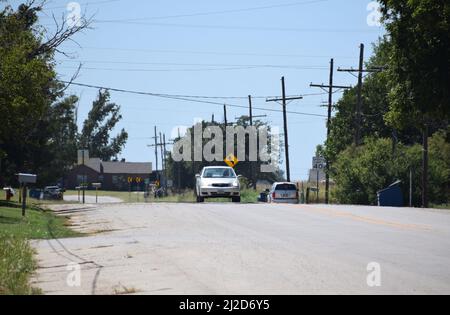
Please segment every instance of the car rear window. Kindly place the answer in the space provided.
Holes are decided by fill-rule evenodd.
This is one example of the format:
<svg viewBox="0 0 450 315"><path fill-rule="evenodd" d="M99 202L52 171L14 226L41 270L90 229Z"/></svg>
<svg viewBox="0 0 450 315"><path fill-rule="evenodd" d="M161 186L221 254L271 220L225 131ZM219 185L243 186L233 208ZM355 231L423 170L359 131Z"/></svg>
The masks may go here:
<svg viewBox="0 0 450 315"><path fill-rule="evenodd" d="M297 189L297 187L293 184L280 184L276 186L276 190L287 191L296 191Z"/></svg>

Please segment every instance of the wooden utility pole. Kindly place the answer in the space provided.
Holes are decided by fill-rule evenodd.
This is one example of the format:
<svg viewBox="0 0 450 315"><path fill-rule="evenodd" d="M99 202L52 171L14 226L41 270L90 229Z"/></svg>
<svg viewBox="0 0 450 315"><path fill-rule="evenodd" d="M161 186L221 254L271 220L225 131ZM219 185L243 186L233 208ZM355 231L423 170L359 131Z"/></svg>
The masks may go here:
<svg viewBox="0 0 450 315"><path fill-rule="evenodd" d="M168 186L167 183L167 160L166 141L166 136L164 133L163 138L163 142L164 160L164 169L165 183L166 193L167 191Z"/></svg>
<svg viewBox="0 0 450 315"><path fill-rule="evenodd" d="M282 101L283 113L284 129L285 149L286 169L287 181L290 182L291 180L290 166L289 149L288 125L287 116L287 101L304 99L303 98L302 96L287 97L286 94L285 77L282 77L281 82L282 80L282 97L280 98L267 99L266 102L277 102Z"/></svg>
<svg viewBox="0 0 450 315"><path fill-rule="evenodd" d="M409 207L413 208L413 169L414 168L410 167L409 174Z"/></svg>
<svg viewBox="0 0 450 315"><path fill-rule="evenodd" d="M331 124L333 104L333 97L334 89L350 89L350 86L343 86L333 85L334 81L334 59L331 59L330 64L330 68L329 85L320 84L322 85L314 84L309 85L312 87L317 87L327 91L329 95L328 100L328 109L327 130L327 142L330 138L331 130ZM330 177L330 162L327 156L326 159L326 179L325 200L325 204L329 204Z"/></svg>
<svg viewBox="0 0 450 315"><path fill-rule="evenodd" d="M85 150L82 150L82 162L84 173L83 177L82 190L82 203L85 204L85 194L87 178L85 167Z"/></svg>
<svg viewBox="0 0 450 315"><path fill-rule="evenodd" d="M155 153L156 171L156 179L159 179L158 172L158 139L157 132L157 128L155 125L154 130L154 137L155 143L154 145L155 149Z"/></svg>
<svg viewBox="0 0 450 315"><path fill-rule="evenodd" d="M178 162L177 165L177 174L178 172L177 176L178 188L179 192L181 192L181 164L182 166L181 162ZM181 139L180 128L178 128L178 141L182 140Z"/></svg>
<svg viewBox="0 0 450 315"><path fill-rule="evenodd" d="M284 130L285 141L286 145L285 147L286 153L286 163L287 181L289 182L291 181L290 168L289 144L288 135L288 130L287 113L286 90L285 83L285 79L286 78L282 77L282 92L283 104L282 102L283 110Z"/></svg>
<svg viewBox="0 0 450 315"><path fill-rule="evenodd" d="M428 189L428 183L429 161L429 145L428 141L429 131L429 125L425 124L423 132L423 164L422 185L422 207L424 208L428 208L429 206Z"/></svg>
<svg viewBox="0 0 450 315"><path fill-rule="evenodd" d="M224 111L224 121L225 129L228 125L227 116L227 108L225 103L223 107Z"/></svg>
<svg viewBox="0 0 450 315"><path fill-rule="evenodd" d="M160 147L161 153L161 171L163 171L165 167L164 164L164 158L163 143L163 139L161 131L159 134L159 138L160 142L159 144L161 148Z"/></svg>
<svg viewBox="0 0 450 315"><path fill-rule="evenodd" d="M255 177L255 171L254 166L255 166L253 161L249 161L250 162L250 169L251 179L253 183L253 187L256 192L256 188L257 190L256 183L257 181ZM251 128L253 125L253 117L252 100L252 96L250 95L248 96L249 104L249 121ZM250 160L250 152L249 154L249 160Z"/></svg>
<svg viewBox="0 0 450 315"><path fill-rule="evenodd" d="M358 73L357 100L356 108L355 131L355 143L357 146L361 145L361 133L362 117L363 105L362 98L363 76L364 73L370 73L381 72L383 69L379 68L364 69L364 48L365 48L364 44L360 44L360 48L359 65L358 69L337 69L341 72Z"/></svg>
<svg viewBox="0 0 450 315"><path fill-rule="evenodd" d="M167 163L166 158L167 154L166 145L171 145L174 143L172 142L166 142L166 136L160 132L159 137L158 136L154 137L155 139L155 144L151 145L148 145L148 147L155 147L156 157L157 162L158 160L158 153L157 148L160 147L161 149L161 173L163 173L165 178L164 177L165 183L165 188L167 188ZM158 138L159 138L160 141L158 143ZM155 130L156 132L156 127Z"/></svg>

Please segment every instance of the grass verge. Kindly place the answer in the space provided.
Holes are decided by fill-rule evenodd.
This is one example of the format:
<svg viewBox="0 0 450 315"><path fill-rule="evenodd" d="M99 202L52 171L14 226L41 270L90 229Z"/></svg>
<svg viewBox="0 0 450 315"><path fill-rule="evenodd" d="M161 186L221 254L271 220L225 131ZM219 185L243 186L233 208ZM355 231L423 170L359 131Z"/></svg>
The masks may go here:
<svg viewBox="0 0 450 315"><path fill-rule="evenodd" d="M71 237L81 235L73 231L68 228L68 219L55 216L52 212L43 210L38 208L28 208L24 219L22 216L20 207L16 204L6 204L2 203L0 206L0 295L21 295L40 294L39 290L31 287L29 283L29 279L37 267L34 257L34 253L29 243L29 239L47 239Z"/></svg>

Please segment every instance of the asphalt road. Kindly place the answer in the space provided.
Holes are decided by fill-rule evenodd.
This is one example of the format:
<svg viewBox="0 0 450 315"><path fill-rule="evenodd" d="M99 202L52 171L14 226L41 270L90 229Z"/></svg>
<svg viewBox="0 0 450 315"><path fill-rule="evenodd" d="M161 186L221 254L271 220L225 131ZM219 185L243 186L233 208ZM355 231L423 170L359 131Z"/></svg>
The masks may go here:
<svg viewBox="0 0 450 315"><path fill-rule="evenodd" d="M256 205L214 204L112 204L93 206L60 206L55 208L59 213L72 216L74 227L91 235L83 238L35 242L40 266L34 282L48 294L231 294L256 295L271 294L450 294L450 211L346 206ZM381 281L381 286L369 287L367 280L374 270L366 271L369 263L376 263L381 269L374 279ZM79 287L73 280L74 267L67 267L69 263L79 263L81 282Z"/></svg>

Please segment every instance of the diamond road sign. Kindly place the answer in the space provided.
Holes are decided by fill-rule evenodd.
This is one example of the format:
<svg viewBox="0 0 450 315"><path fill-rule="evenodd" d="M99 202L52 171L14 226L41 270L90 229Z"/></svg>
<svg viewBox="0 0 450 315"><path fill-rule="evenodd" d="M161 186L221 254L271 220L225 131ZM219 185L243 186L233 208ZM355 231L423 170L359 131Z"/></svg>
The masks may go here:
<svg viewBox="0 0 450 315"><path fill-rule="evenodd" d="M224 161L228 166L234 168L239 162L238 158L233 154L231 154L227 156Z"/></svg>

